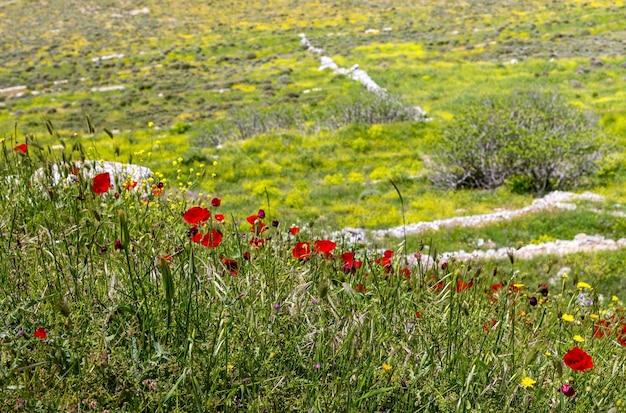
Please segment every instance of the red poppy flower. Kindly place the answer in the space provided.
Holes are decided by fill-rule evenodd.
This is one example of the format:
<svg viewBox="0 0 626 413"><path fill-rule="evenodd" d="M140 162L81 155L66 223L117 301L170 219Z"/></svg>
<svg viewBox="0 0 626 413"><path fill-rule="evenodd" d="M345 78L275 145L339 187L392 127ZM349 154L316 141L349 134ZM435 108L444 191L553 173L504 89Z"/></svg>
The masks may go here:
<svg viewBox="0 0 626 413"><path fill-rule="evenodd" d="M328 240L317 240L315 241L314 242L314 252L316 253L320 253L324 254L327 258L332 258L332 254L331 253L336 247L336 243Z"/></svg>
<svg viewBox="0 0 626 413"><path fill-rule="evenodd" d="M261 217L256 215L252 215L248 217L247 216L247 221L252 225L251 232L256 233L254 234L259 234L263 232L267 229L266 225L261 221Z"/></svg>
<svg viewBox="0 0 626 413"><path fill-rule="evenodd" d="M467 289L472 287L473 285L473 281L470 281L470 283L466 283L462 280L457 280L456 292L459 293L466 290Z"/></svg>
<svg viewBox="0 0 626 413"><path fill-rule="evenodd" d="M39 339L43 340L47 338L47 333L44 327L40 327L34 332L34 336Z"/></svg>
<svg viewBox="0 0 626 413"><path fill-rule="evenodd" d="M243 253L243 258L246 260L250 260L251 256L251 254L250 253L246 251L246 252Z"/></svg>
<svg viewBox="0 0 626 413"><path fill-rule="evenodd" d="M365 288L364 284L360 283L359 284L355 284L354 289L359 292L361 293L365 293L369 291L367 290L369 289Z"/></svg>
<svg viewBox="0 0 626 413"><path fill-rule="evenodd" d="M399 270L399 274L400 276L404 276L405 278L410 279L411 274L411 270L408 268L403 268Z"/></svg>
<svg viewBox="0 0 626 413"><path fill-rule="evenodd" d="M497 291L505 287L502 284L498 283L495 284L494 284L490 287L492 291L496 292Z"/></svg>
<svg viewBox="0 0 626 413"><path fill-rule="evenodd" d="M202 245L209 248L213 248L218 246L221 243L223 236L221 232L217 230L212 230L205 234L202 240Z"/></svg>
<svg viewBox="0 0 626 413"><path fill-rule="evenodd" d="M137 181L129 180L131 181L127 181L124 185L124 187L127 191L128 190L135 188L137 185Z"/></svg>
<svg viewBox="0 0 626 413"><path fill-rule="evenodd" d="M152 194L155 196L159 196L163 194L164 190L164 184L163 182L159 182L159 183L152 186Z"/></svg>
<svg viewBox="0 0 626 413"><path fill-rule="evenodd" d="M23 143L19 145L18 145L12 149L16 152L20 152L26 154L28 149L28 148L27 144Z"/></svg>
<svg viewBox="0 0 626 413"><path fill-rule="evenodd" d="M238 263L236 260L230 259L224 256L221 256L220 259L221 262L225 267L231 274L236 275L238 274Z"/></svg>
<svg viewBox="0 0 626 413"><path fill-rule="evenodd" d="M200 233L195 233L190 237L191 241L198 243L202 241L203 235Z"/></svg>
<svg viewBox="0 0 626 413"><path fill-rule="evenodd" d="M354 260L355 254L354 252L344 252L341 257L345 264L342 267L342 271L347 274L351 273L355 273L362 265L362 261Z"/></svg>
<svg viewBox="0 0 626 413"><path fill-rule="evenodd" d="M444 262L441 264L441 268L444 270L446 270L448 267L448 263L446 262Z"/></svg>
<svg viewBox="0 0 626 413"><path fill-rule="evenodd" d="M123 245L120 239L117 239L114 243L114 250L116 251L122 249L123 249Z"/></svg>
<svg viewBox="0 0 626 413"><path fill-rule="evenodd" d="M549 287L548 284L544 283L540 283L538 287L538 292L542 294L544 297L548 295L549 291Z"/></svg>
<svg viewBox="0 0 626 413"><path fill-rule="evenodd" d="M618 335L617 340L622 346L626 347L626 323L623 323L618 329L618 332L615 333ZM620 332L619 328L621 328L621 330Z"/></svg>
<svg viewBox="0 0 626 413"><path fill-rule="evenodd" d="M97 194L106 193L109 189L111 185L110 175L108 171L95 176L93 179L93 184L92 188L93 192Z"/></svg>
<svg viewBox="0 0 626 413"><path fill-rule="evenodd" d="M431 292L432 291L441 290L444 288L444 282L442 281L440 281L430 287Z"/></svg>
<svg viewBox="0 0 626 413"><path fill-rule="evenodd" d="M497 321L495 320L491 320L493 321L488 321L484 324L483 329L484 332L488 332L492 327L496 325Z"/></svg>
<svg viewBox="0 0 626 413"><path fill-rule="evenodd" d="M421 312L417 311L415 314L416 318L420 318L421 316Z"/></svg>
<svg viewBox="0 0 626 413"><path fill-rule="evenodd" d="M221 223L222 222L225 220L225 215L223 214L215 214L214 217L216 221Z"/></svg>
<svg viewBox="0 0 626 413"><path fill-rule="evenodd" d="M298 242L292 251L292 256L298 259L306 259L310 257L311 251L310 244L307 242Z"/></svg>
<svg viewBox="0 0 626 413"><path fill-rule="evenodd" d="M600 320L599 323L594 325L594 337L597 338L601 338L610 334L610 330L611 324L609 321L605 320Z"/></svg>
<svg viewBox="0 0 626 413"><path fill-rule="evenodd" d="M389 250L386 250L383 255L383 256L375 260L376 264L380 264L384 268L386 272L390 272L392 270L392 266L391 259L393 255L393 251Z"/></svg>
<svg viewBox="0 0 626 413"><path fill-rule="evenodd" d="M570 397L574 396L576 392L575 391L575 390L571 385L567 384L563 384L561 387L561 391L565 396Z"/></svg>
<svg viewBox="0 0 626 413"><path fill-rule="evenodd" d="M160 255L159 258L160 259L167 261L167 262L171 262L172 261L172 257L171 254L168 254L164 255Z"/></svg>
<svg viewBox="0 0 626 413"><path fill-rule="evenodd" d="M290 234L295 236L296 235L300 232L300 228L298 227L291 227L290 226L289 231Z"/></svg>
<svg viewBox="0 0 626 413"><path fill-rule="evenodd" d="M576 346L567 352L564 356L564 361L567 366L574 370L579 371L584 371L593 368L593 364L592 357L583 350Z"/></svg>
<svg viewBox="0 0 626 413"><path fill-rule="evenodd" d="M219 207L221 204L221 199L216 197L214 197L211 201L211 205L214 207Z"/></svg>
<svg viewBox="0 0 626 413"><path fill-rule="evenodd" d="M261 238L254 238L249 242L250 246L251 246L255 248L260 248L264 247L265 239Z"/></svg>
<svg viewBox="0 0 626 413"><path fill-rule="evenodd" d="M189 209L183 214L183 218L186 222L190 224L195 225L202 222L207 220L211 217L211 213L208 209L198 206L194 206Z"/></svg>

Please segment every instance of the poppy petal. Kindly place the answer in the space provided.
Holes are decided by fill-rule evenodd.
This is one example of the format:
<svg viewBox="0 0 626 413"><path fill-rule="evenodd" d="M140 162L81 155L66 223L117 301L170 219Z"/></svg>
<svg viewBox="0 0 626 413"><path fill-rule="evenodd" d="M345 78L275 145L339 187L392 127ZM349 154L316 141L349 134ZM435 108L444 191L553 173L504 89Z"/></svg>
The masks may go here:
<svg viewBox="0 0 626 413"><path fill-rule="evenodd" d="M93 184L92 188L93 192L97 194L106 193L109 189L111 185L110 172L105 172L97 175L93 178Z"/></svg>
<svg viewBox="0 0 626 413"><path fill-rule="evenodd" d="M210 211L208 209L198 206L194 206L188 210L184 213L183 218L187 223L194 225L207 220L211 217Z"/></svg>

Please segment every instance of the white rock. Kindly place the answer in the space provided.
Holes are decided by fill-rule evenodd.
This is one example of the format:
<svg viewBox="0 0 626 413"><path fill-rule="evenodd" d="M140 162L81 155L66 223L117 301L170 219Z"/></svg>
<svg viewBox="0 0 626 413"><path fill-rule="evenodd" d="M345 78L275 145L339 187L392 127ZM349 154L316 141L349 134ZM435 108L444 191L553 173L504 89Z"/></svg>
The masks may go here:
<svg viewBox="0 0 626 413"><path fill-rule="evenodd" d="M46 174L50 173L51 183L55 185L72 183L77 176L69 172L66 177L62 171L77 168L82 177L86 179L91 179L100 173L109 172L113 181L123 182L127 180L138 181L137 189L142 181L149 179L152 175L152 171L148 168L143 166L131 164L123 164L118 162L96 161L87 160L83 162L78 161L62 166L55 164L51 166L49 172L42 167L35 171L32 178L33 182L38 183L43 183Z"/></svg>
<svg viewBox="0 0 626 413"><path fill-rule="evenodd" d="M91 88L92 93L93 92L106 92L111 91L124 90L126 86L122 85L110 85L112 86L107 86Z"/></svg>
<svg viewBox="0 0 626 413"><path fill-rule="evenodd" d="M149 7L145 7L141 9L135 9L128 12L128 14L133 16L141 14L149 14L150 12L151 11L147 8Z"/></svg>
<svg viewBox="0 0 626 413"><path fill-rule="evenodd" d="M124 57L126 56L122 53L118 54L114 54L106 55L100 57L96 57L91 59L92 62L96 62L101 61L113 59L119 59Z"/></svg>

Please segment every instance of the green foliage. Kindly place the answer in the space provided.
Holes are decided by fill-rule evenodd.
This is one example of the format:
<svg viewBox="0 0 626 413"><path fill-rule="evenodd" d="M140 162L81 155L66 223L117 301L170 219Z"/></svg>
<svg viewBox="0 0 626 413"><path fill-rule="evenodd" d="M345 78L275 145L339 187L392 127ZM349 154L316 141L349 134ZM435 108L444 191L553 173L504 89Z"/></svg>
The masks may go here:
<svg viewBox="0 0 626 413"><path fill-rule="evenodd" d="M120 181L103 194L93 194L91 178L81 176L55 185L47 174L39 181L31 180L37 167L62 163L61 175L68 179L71 166L29 137L27 154L13 150L15 137L2 143L0 176L14 183L9 191L0 191L0 255L0 310L5 316L0 324L0 410L5 411L223 411L227 410L368 411L452 411L458 406L497 410L506 405L511 412L540 411L555 400L565 410L577 412L607 411L620 405L626 386L620 366L626 363L619 317L625 288L619 277L624 260L623 253L583 254L562 258L544 257L529 263L443 263L434 256L434 265L418 265L396 252L381 257L380 245L353 245L340 239L331 255L314 253L306 260L292 256L297 243L326 240L320 219L303 227L298 235L289 234L284 218L265 205L267 230L255 233L245 215L231 214L230 205L209 206L206 197L167 187L162 195L151 191L150 181L140 183L137 191L125 189ZM211 217L196 228L203 234L218 229L223 236L222 242L211 249L188 238L195 228L181 217L192 206L210 207ZM594 368L581 374L563 363L563 355L577 344L593 357ZM362 214L362 218L387 219L371 212L370 206L398 193L372 193L360 203L337 212ZM297 207L316 208L309 200L324 202L304 180L293 182L298 191L291 198ZM555 278L544 297L536 287L554 277L561 263L571 267L568 278ZM547 239L546 216L537 218L528 236ZM343 252L353 252L363 267L346 270ZM566 382L576 389L577 399L564 398L559 388ZM605 338L593 334L602 319L609 325ZM247 190L273 194L271 182ZM573 217L560 217L564 230L573 231ZM623 221L606 227L623 234ZM533 387L521 386L525 377L535 380ZM183 158L173 164L185 175ZM344 186L321 188L345 193ZM575 322L563 320L562 314L573 315ZM504 289L493 291L493 283L504 284ZM226 214L224 223L216 220L216 214ZM594 287L578 286L579 280ZM528 298L538 298L536 307Z"/></svg>
<svg viewBox="0 0 626 413"><path fill-rule="evenodd" d="M172 127L170 131L172 134L177 135L182 135L189 131L191 129L191 125L185 122L176 122Z"/></svg>
<svg viewBox="0 0 626 413"><path fill-rule="evenodd" d="M556 189L574 188L584 177L591 175L597 168L597 162L603 155L606 149L593 120L581 111L566 104L559 95L553 93L530 91L489 97L479 102L470 103L453 124L445 128L437 153L432 180L437 184L453 188L480 188L493 189L506 183L514 193L531 192L542 193Z"/></svg>

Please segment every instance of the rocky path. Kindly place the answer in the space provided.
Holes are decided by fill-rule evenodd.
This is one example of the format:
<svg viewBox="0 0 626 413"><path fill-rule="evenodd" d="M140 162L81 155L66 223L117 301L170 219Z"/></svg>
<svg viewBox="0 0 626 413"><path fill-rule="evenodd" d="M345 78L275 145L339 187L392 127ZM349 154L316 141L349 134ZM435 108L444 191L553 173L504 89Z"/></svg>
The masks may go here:
<svg viewBox="0 0 626 413"><path fill-rule="evenodd" d="M499 211L489 214L471 215L418 223L371 232L370 236L374 238L381 238L387 236L402 238L405 232L409 234L417 234L430 230L436 231L441 229L455 227L476 227L508 220L528 214L552 209L573 210L578 208L574 201L584 201L601 202L605 200L602 196L588 192L577 194L569 192L556 191L533 201L531 205L519 209ZM454 258L459 260L488 259L507 259L511 254L517 259L529 259L543 255L563 255L584 252L610 250L626 248L626 237L615 240L596 235L581 234L576 235L573 240L558 240L536 244L530 244L518 248L510 247L479 249L470 252L462 250L445 252L440 254L440 258L444 260ZM342 229L340 236L353 241L365 241L367 236L365 230L353 228ZM429 265L431 259L424 254L420 259L412 255L408 257L409 263L414 264ZM616 211L616 217L624 214Z"/></svg>
<svg viewBox="0 0 626 413"><path fill-rule="evenodd" d="M353 65L350 69L341 67L330 57L326 55L325 50L312 45L304 33L300 33L301 45L306 48L310 52L320 56L320 71L329 69L338 74L346 76L360 83L370 92L382 96L387 97L387 90L376 83L366 71L360 68L358 64ZM412 110L414 114L414 120L421 121L430 120L426 112L419 106L412 106Z"/></svg>

